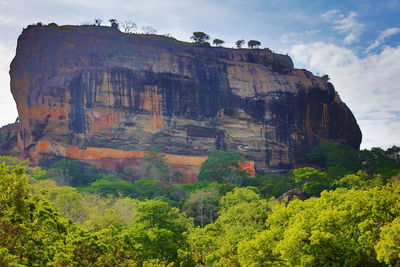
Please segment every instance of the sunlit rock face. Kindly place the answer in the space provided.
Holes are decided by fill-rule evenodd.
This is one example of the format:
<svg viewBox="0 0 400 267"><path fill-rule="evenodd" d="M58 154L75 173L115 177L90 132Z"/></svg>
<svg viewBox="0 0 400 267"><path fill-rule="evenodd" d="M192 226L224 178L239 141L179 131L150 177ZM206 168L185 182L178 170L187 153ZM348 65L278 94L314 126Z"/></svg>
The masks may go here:
<svg viewBox="0 0 400 267"><path fill-rule="evenodd" d="M217 149L240 153L259 170L276 170L287 169L306 164L305 154L321 140L346 144L358 149L361 141L361 133L353 114L341 100L330 83L305 70L294 69L291 57L272 53L269 49L234 49L210 47L198 47L162 36L125 34L108 27L84 26L29 26L19 37L16 55L11 65L11 89L18 107L21 128L19 141L22 155L37 164L48 164L56 158L73 158L108 169L118 169L128 166L140 167L144 153L156 144L161 145L167 161L192 181L200 165L212 151Z"/></svg>

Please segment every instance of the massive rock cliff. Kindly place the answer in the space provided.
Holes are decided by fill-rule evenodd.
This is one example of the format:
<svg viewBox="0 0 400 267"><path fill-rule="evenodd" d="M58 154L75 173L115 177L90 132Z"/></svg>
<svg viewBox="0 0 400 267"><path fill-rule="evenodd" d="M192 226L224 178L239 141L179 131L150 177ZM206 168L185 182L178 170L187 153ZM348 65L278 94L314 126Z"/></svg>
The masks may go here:
<svg viewBox="0 0 400 267"><path fill-rule="evenodd" d="M273 53L268 49L235 49L208 47L199 47L170 38L152 35L125 34L108 27L82 26L29 26L19 37L16 55L11 65L11 87L18 109L21 127L19 140L22 156L38 164L46 164L59 157L75 158L105 168L117 169L128 165L139 166L145 151L155 144L162 145L167 161L188 176L193 175L209 153L217 149L240 153L259 170L289 169L306 163L305 154L321 140L346 144L358 149L361 141L361 132L352 113L340 99L331 83L313 75L308 71L294 68L290 57Z"/></svg>

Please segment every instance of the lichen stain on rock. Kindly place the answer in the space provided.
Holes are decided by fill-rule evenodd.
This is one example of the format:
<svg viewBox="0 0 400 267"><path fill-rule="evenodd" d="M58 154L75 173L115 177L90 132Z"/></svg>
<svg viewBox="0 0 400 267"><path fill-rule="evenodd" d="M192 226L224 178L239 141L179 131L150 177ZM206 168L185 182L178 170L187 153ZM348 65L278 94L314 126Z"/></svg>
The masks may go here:
<svg viewBox="0 0 400 267"><path fill-rule="evenodd" d="M162 106L163 101L161 101L159 93L158 88L157 86L145 86L144 98L143 103L143 108L144 110L148 110L151 114L151 118L149 126L155 129L162 129L164 125L163 120L162 113L163 115Z"/></svg>
<svg viewBox="0 0 400 267"><path fill-rule="evenodd" d="M16 55L11 65L11 89L17 104L20 118L19 144L22 157L31 159L36 164L48 162L50 158L64 157L78 159L107 169L119 169L130 164L139 166L144 152L156 144L162 145L166 161L189 177L185 181L192 181L201 163L213 150L220 149L242 154L258 170L290 169L296 166L307 164L305 155L315 145L322 140L346 144L358 149L361 141L361 133L353 114L340 99L331 84L305 70L295 69L289 56L273 54L269 49L248 49L204 48L181 43L167 37L125 34L107 27L81 26L63 26L59 27L29 26L19 37Z"/></svg>
<svg viewBox="0 0 400 267"><path fill-rule="evenodd" d="M98 109L94 110L87 110L86 115L88 126L89 124L88 131L88 135L92 135L97 133L102 130L100 129L117 127L119 122L120 124L123 120L124 114L123 112L107 109Z"/></svg>

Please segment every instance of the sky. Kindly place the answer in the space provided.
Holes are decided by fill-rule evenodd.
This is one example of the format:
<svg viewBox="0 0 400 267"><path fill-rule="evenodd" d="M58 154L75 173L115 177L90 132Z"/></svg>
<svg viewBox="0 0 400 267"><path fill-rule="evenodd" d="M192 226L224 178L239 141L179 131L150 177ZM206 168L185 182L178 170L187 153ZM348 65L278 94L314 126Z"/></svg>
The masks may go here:
<svg viewBox="0 0 400 267"><path fill-rule="evenodd" d="M0 0L0 125L14 122L18 114L10 91L9 80L9 66L15 53L17 39L24 27L36 22L79 25L93 23L95 18L101 18L106 26L110 17L122 21L134 21L138 26L138 31L148 25L156 29L159 34L169 34L178 39L189 41L193 31L203 31L210 35L211 39L218 38L225 41L225 47L234 47L234 42L240 39L261 41L261 48L267 47L277 53L287 54L292 57L295 67L308 69L316 75L328 74L341 98L353 112L363 133L362 148L400 146L400 124L400 35L400 0L334 0L313 1L309 0L232 0L228 1L216 0L171 0L165 1L143 0Z"/></svg>

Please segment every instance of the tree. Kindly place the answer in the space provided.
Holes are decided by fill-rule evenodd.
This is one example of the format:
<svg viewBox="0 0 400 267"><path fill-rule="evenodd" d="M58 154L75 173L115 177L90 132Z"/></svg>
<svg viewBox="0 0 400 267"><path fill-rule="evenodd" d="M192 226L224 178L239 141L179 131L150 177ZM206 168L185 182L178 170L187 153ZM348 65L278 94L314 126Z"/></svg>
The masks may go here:
<svg viewBox="0 0 400 267"><path fill-rule="evenodd" d="M214 45L218 47L221 47L225 42L223 40L219 39L214 39L213 42Z"/></svg>
<svg viewBox="0 0 400 267"><path fill-rule="evenodd" d="M146 165L144 169L143 170L143 176L145 177L149 177L162 182L166 182L169 171L168 166L165 162L164 157L164 156L161 152L162 148L160 147L154 146L148 151L146 153L142 160Z"/></svg>
<svg viewBox="0 0 400 267"><path fill-rule="evenodd" d="M117 20L115 19L110 19L109 22L111 23L111 27L118 30L119 28L119 24Z"/></svg>
<svg viewBox="0 0 400 267"><path fill-rule="evenodd" d="M10 168L4 164L0 164L0 266L18 265L47 266L50 261L54 258L56 252L63 248L69 228L69 224L66 219L60 216L50 203L39 196L32 195L29 188L28 179L23 168Z"/></svg>
<svg viewBox="0 0 400 267"><path fill-rule="evenodd" d="M243 44L244 46L245 41L242 39L235 42L237 48L240 48L238 49L242 48Z"/></svg>
<svg viewBox="0 0 400 267"><path fill-rule="evenodd" d="M256 40L251 40L249 41L248 42L248 47L251 48L260 48L258 47L262 44L258 41Z"/></svg>
<svg viewBox="0 0 400 267"><path fill-rule="evenodd" d="M339 181L335 182L336 185L340 187L352 188L357 189L363 189L365 188L384 185L385 181L381 174L378 174L370 175L364 171L360 170L354 174L348 174L342 177Z"/></svg>
<svg viewBox="0 0 400 267"><path fill-rule="evenodd" d="M78 186L87 185L103 177L95 166L85 166L75 160L62 159L58 161L51 165L51 167L48 171L48 176L56 181L59 185L74 186Z"/></svg>
<svg viewBox="0 0 400 267"><path fill-rule="evenodd" d="M380 237L381 226L392 222L400 216L400 209L393 208L400 203L399 187L386 186L382 188L372 188L365 190L354 190L340 189L322 193L320 198L311 198L305 201L293 200L287 205L274 205L271 212L266 221L268 226L267 230L257 234L253 240L241 242L238 251L240 264L244 266L326 266L334 264L338 266L380 266L374 251L389 248L397 231L395 227L386 226ZM391 258L391 249L387 255L382 251L380 260L388 262L395 262L395 258ZM375 246L380 239L388 245Z"/></svg>
<svg viewBox="0 0 400 267"><path fill-rule="evenodd" d="M101 26L102 20L100 19L95 19L95 26Z"/></svg>
<svg viewBox="0 0 400 267"><path fill-rule="evenodd" d="M257 187L261 194L267 197L276 197L276 198L280 196L289 190L295 188L295 183L293 180L293 176L289 173L283 173L285 174L277 173L273 173L267 172L258 175L251 179L247 179L245 185L248 186L253 186Z"/></svg>
<svg viewBox="0 0 400 267"><path fill-rule="evenodd" d="M133 31L135 31L137 27L137 25L133 22L129 20L128 20L121 22L120 25L124 32L125 33L133 33Z"/></svg>
<svg viewBox="0 0 400 267"><path fill-rule="evenodd" d="M325 74L321 77L325 82L326 80L326 82L330 80L330 77L326 74Z"/></svg>
<svg viewBox="0 0 400 267"><path fill-rule="evenodd" d="M79 184L80 168L77 161L76 160L72 160L62 159L52 164L51 167L48 172L49 177L50 177L56 181L59 185L64 185L68 186L75 185Z"/></svg>
<svg viewBox="0 0 400 267"><path fill-rule="evenodd" d="M149 200L138 203L137 210L138 214L133 223L131 228L125 232L123 238L127 244L127 249L137 251L138 255L138 260L141 261L152 259L161 259L170 262L177 262L179 257L179 250L187 248L186 237L186 232L192 228L192 222L187 218L176 208L172 208L166 203L159 200Z"/></svg>
<svg viewBox="0 0 400 267"><path fill-rule="evenodd" d="M333 170L332 174L336 177L341 177L346 174L352 173L362 168L359 157L359 152L348 146L344 145L325 142L321 142L311 150L307 155L308 160L313 163L322 168L327 168L329 173L332 173L329 169Z"/></svg>
<svg viewBox="0 0 400 267"><path fill-rule="evenodd" d="M385 151L385 155L390 159L394 161L399 164L400 164L400 147L396 146L391 146L393 147L389 148Z"/></svg>
<svg viewBox="0 0 400 267"><path fill-rule="evenodd" d="M385 179L389 179L391 176L395 175L400 172L400 166L399 155L396 151L400 150L398 147L395 146L386 150L386 151L380 148L372 148L369 150L363 150L359 152L360 162L362 162L362 169L366 171L370 174L376 173L380 173Z"/></svg>
<svg viewBox="0 0 400 267"><path fill-rule="evenodd" d="M47 171L41 167L32 167L30 166L30 162L26 160L21 160L15 157L9 156L0 156L0 163L4 163L8 168L12 169L16 168L19 169L23 168L25 172L30 180L31 183L35 183L38 180L44 179L47 175Z"/></svg>
<svg viewBox="0 0 400 267"><path fill-rule="evenodd" d="M108 196L106 198L96 194L85 194L83 197L84 199L81 204L86 212L86 216L85 221L81 223L83 228L92 231L99 231L113 227L121 229L126 229L130 227L137 214L136 209L138 202L137 200L129 198L116 198Z"/></svg>
<svg viewBox="0 0 400 267"><path fill-rule="evenodd" d="M162 187L161 183L158 181L152 178L141 178L134 182L133 187L134 191L133 196L134 197L141 200L150 199L152 199L161 195Z"/></svg>
<svg viewBox="0 0 400 267"><path fill-rule="evenodd" d="M158 31L152 27L148 25L149 26L143 26L142 29L143 33L146 34L154 34Z"/></svg>
<svg viewBox="0 0 400 267"><path fill-rule="evenodd" d="M87 213L83 204L83 199L82 195L78 193L76 189L71 187L65 186L61 187L57 186L51 186L47 187L41 188L36 188L35 193L39 194L49 201L61 212L63 216L74 221L74 222L83 223L87 218Z"/></svg>
<svg viewBox="0 0 400 267"><path fill-rule="evenodd" d="M210 39L209 35L208 35L203 32L193 32L193 36L192 34L191 39L193 39L195 43L203 44L207 42L206 41Z"/></svg>
<svg viewBox="0 0 400 267"><path fill-rule="evenodd" d="M233 207L240 203L256 201L261 199L261 197L257 191L258 190L254 187L248 187L244 188L236 188L232 191L227 193L226 195L221 198L219 207L222 213L223 212L228 210L228 209Z"/></svg>
<svg viewBox="0 0 400 267"><path fill-rule="evenodd" d="M241 185L242 181L247 178L247 172L239 169L239 162L244 162L244 157L240 155L231 152L216 150L211 153L207 160L202 163L198 177L199 181L203 181L204 180L221 182L232 183L237 185Z"/></svg>
<svg viewBox="0 0 400 267"><path fill-rule="evenodd" d="M135 192L134 189L134 185L130 182L115 178L111 174L110 177L105 176L105 177L90 184L85 190L85 191L90 192L95 192L101 194L105 196L109 195L109 194L117 196L127 196L131 195Z"/></svg>
<svg viewBox="0 0 400 267"><path fill-rule="evenodd" d="M375 248L377 255L378 260L392 266L400 266L400 216L390 223L381 228L380 239L378 243L376 244Z"/></svg>
<svg viewBox="0 0 400 267"><path fill-rule="evenodd" d="M207 225L203 228L198 228L189 234L189 242L193 251L193 255L197 262L207 266L239 266L237 258L237 246L241 241L250 240L257 233L265 229L265 220L270 209L268 201L262 198L254 190L254 188L237 188L220 199L220 217L213 223Z"/></svg>
<svg viewBox="0 0 400 267"><path fill-rule="evenodd" d="M323 190L330 189L332 180L327 173L318 170L310 167L296 169L292 171L293 179L297 186L309 195L314 196L318 196Z"/></svg>
<svg viewBox="0 0 400 267"><path fill-rule="evenodd" d="M218 215L217 210L218 202L220 198L219 192L214 188L204 190L200 190L196 192L190 194L188 198L185 202L183 206L184 211L189 215L193 217L197 225L200 225L200 227L204 227L206 224L214 222Z"/></svg>

